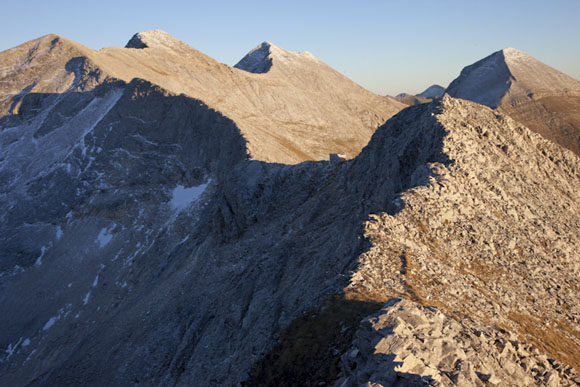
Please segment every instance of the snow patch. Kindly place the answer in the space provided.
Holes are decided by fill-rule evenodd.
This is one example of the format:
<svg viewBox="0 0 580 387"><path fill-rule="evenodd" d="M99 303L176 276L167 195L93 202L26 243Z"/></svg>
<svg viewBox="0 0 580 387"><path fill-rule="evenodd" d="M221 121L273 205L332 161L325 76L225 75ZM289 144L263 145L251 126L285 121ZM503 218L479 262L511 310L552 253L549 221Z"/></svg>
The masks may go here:
<svg viewBox="0 0 580 387"><path fill-rule="evenodd" d="M61 227L59 226L58 225L56 232L56 240L60 240L63 234L63 231Z"/></svg>
<svg viewBox="0 0 580 387"><path fill-rule="evenodd" d="M56 321L60 319L60 315L52 317L44 324L43 331L45 331L52 327L56 322Z"/></svg>
<svg viewBox="0 0 580 387"><path fill-rule="evenodd" d="M180 185L173 189L172 194L172 198L169 203L170 207L174 210L181 211L188 207L191 203L198 201L200 197L212 180L209 178L208 182L195 187L185 188L184 186Z"/></svg>
<svg viewBox="0 0 580 387"><path fill-rule="evenodd" d="M88 304L91 294L91 291L89 291L85 296L83 299L83 304L86 305Z"/></svg>
<svg viewBox="0 0 580 387"><path fill-rule="evenodd" d="M42 259L47 249L45 246L42 246L41 249L41 254L37 259L35 262L34 266L38 267L42 265Z"/></svg>
<svg viewBox="0 0 580 387"><path fill-rule="evenodd" d="M14 353L20 344L22 340L22 337L20 337L18 341L13 345L10 343L5 351L6 354L7 352L7 359L11 359L10 358Z"/></svg>
<svg viewBox="0 0 580 387"><path fill-rule="evenodd" d="M31 342L29 338L26 338L22 343L22 347L26 347L31 344L29 343Z"/></svg>
<svg viewBox="0 0 580 387"><path fill-rule="evenodd" d="M92 284L93 287L96 287L98 285L99 275L100 274L97 274Z"/></svg>
<svg viewBox="0 0 580 387"><path fill-rule="evenodd" d="M113 237L109 228L102 228L97 237L97 241L99 245L100 248L102 248L109 244Z"/></svg>
<svg viewBox="0 0 580 387"><path fill-rule="evenodd" d="M36 352L36 350L35 350L31 351L31 352L25 360L23 364L29 361Z"/></svg>
<svg viewBox="0 0 580 387"><path fill-rule="evenodd" d="M68 304L66 307L66 311L65 308L61 308L58 310L58 314L56 316L52 317L47 321L43 327L43 331L45 331L51 328L58 320L66 318L70 313L70 309L72 308L72 304Z"/></svg>

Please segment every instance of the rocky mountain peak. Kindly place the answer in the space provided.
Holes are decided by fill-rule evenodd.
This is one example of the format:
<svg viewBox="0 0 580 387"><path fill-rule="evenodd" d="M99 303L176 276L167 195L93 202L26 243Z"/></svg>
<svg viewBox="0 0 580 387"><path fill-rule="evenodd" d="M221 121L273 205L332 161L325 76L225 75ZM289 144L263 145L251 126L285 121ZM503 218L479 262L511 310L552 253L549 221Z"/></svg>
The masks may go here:
<svg viewBox="0 0 580 387"><path fill-rule="evenodd" d="M511 84L513 77L506 63L503 50L493 53L477 62L464 68L459 75L448 87L446 92L454 97L470 100L493 108L497 106L502 98L507 92Z"/></svg>
<svg viewBox="0 0 580 387"><path fill-rule="evenodd" d="M501 51L506 58L526 57L530 57L529 55L522 51L512 47L507 47L502 50Z"/></svg>
<svg viewBox="0 0 580 387"><path fill-rule="evenodd" d="M145 48L174 48L177 46L185 44L172 36L166 32L161 30L149 30L136 33L129 41L124 48L144 49Z"/></svg>
<svg viewBox="0 0 580 387"><path fill-rule="evenodd" d="M464 68L459 75L447 88L446 93L454 97L469 100L501 110L544 137L580 154L580 119L575 113L580 105L580 81L573 78L549 66L520 50L509 47L492 54Z"/></svg>
<svg viewBox="0 0 580 387"><path fill-rule="evenodd" d="M266 73L271 69L273 62L277 64L282 64L299 63L305 60L310 61L319 61L316 57L307 51L299 52L293 52L286 50L271 43L272 42L265 41L253 49L233 67L252 73Z"/></svg>
<svg viewBox="0 0 580 387"><path fill-rule="evenodd" d="M523 98L565 94L570 95L580 95L580 82L569 76L543 63L522 51L514 48L509 47L492 54L464 68L458 76L445 91L454 97L470 100L494 108L500 105L504 97L509 93L508 103L515 103Z"/></svg>

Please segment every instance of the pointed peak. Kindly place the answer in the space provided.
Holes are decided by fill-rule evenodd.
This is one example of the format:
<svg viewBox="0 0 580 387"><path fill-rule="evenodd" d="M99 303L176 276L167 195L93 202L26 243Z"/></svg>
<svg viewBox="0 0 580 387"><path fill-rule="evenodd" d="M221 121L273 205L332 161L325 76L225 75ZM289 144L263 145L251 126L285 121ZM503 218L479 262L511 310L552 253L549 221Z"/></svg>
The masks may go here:
<svg viewBox="0 0 580 387"><path fill-rule="evenodd" d="M268 41L264 41L251 51L258 49L263 49L267 48L269 49L273 47L278 48L277 46L272 43Z"/></svg>
<svg viewBox="0 0 580 387"><path fill-rule="evenodd" d="M185 44L172 36L166 32L161 30L149 30L136 33L129 41L124 48L144 49L145 48L158 48L162 47L169 48L174 48L180 45Z"/></svg>
<svg viewBox="0 0 580 387"><path fill-rule="evenodd" d="M505 58L510 58L510 59L514 58L523 57L530 57L528 54L520 50L516 49L512 47L508 47L501 50Z"/></svg>
<svg viewBox="0 0 580 387"><path fill-rule="evenodd" d="M511 47L507 47L502 50L501 51L505 54L509 54L507 55L514 54L525 54L524 52L515 48Z"/></svg>
<svg viewBox="0 0 580 387"><path fill-rule="evenodd" d="M80 44L72 41L62 36L53 33L49 33L49 34L44 35L36 39L32 40L32 42L48 43L52 46L54 46L59 43L63 43L71 45L79 46Z"/></svg>
<svg viewBox="0 0 580 387"><path fill-rule="evenodd" d="M307 51L299 52L294 52L286 50L268 41L264 41L253 49L233 67L252 73L267 73L271 69L273 62L277 64L286 64L295 63L304 59L314 61L319 61L316 57Z"/></svg>

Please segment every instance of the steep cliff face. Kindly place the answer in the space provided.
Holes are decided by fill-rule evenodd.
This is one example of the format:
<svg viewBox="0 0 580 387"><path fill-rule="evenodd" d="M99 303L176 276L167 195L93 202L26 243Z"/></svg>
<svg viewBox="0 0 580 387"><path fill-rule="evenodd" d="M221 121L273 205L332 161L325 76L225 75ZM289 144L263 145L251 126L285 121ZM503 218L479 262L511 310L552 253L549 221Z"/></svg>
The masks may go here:
<svg viewBox="0 0 580 387"><path fill-rule="evenodd" d="M2 345L9 349L1 364L4 384L25 384L42 375L49 380L65 360L86 356L102 366L110 352L99 347L107 343L112 351L119 352L118 345L139 357L139 350L115 334L135 334L139 341L144 340L143 331L158 328L155 323L139 324L139 303L152 302L147 294L164 299L165 293L154 293L158 286L164 287L163 273L174 272L166 267L183 263L171 257L187 245L190 233L196 233L208 199L218 184L218 177L246 158L245 142L234 123L197 100L170 94L144 81L136 80L127 85L119 82L94 89L99 95L63 95L60 102L23 122L21 126L4 128L1 134L5 145L1 173L8 178L3 186L1 251L2 283ZM119 368L129 366L122 361L96 375L87 372L86 382L98 384L100 379L107 380L107 373L124 375L117 383L129 381ZM35 138L43 122L69 113L63 125ZM75 108L63 103L67 99L78 100L90 98L88 105ZM78 377L76 373L69 379L58 378L67 384ZM133 370L137 376L144 372L140 365ZM83 369L82 365L75 363L75 370ZM136 262L148 262L143 267Z"/></svg>

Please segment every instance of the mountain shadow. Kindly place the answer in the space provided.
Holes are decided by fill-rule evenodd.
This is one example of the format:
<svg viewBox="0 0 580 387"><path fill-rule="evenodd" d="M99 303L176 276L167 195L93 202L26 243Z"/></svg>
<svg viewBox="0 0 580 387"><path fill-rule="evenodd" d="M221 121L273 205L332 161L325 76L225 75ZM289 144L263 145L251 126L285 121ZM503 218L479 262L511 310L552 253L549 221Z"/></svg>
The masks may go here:
<svg viewBox="0 0 580 387"><path fill-rule="evenodd" d="M363 236L363 222L374 212L398 213L404 206L398 195L414 186L427 184L434 175L428 164L434 162L451 163L441 151L444 131L432 114L438 110L436 103L408 108L379 129L357 158L339 165L324 161L287 165L247 160L245 141L234 123L199 100L171 94L146 81L136 79L128 84L112 82L85 93L23 96L17 115L1 120L3 189L8 199L3 203L2 232L2 326L9 327L0 337L0 344L14 353L0 365L2 383L41 385L68 384L223 385L244 381L255 362L271 350L285 327L332 295L341 294L357 264L357 258L371 245ZM364 300L346 302L360 313L378 304ZM328 332L338 336L342 327L334 322ZM200 193L184 198L179 195L197 187ZM303 345L321 345L313 335ZM27 337L27 346L19 344L18 337Z"/></svg>

